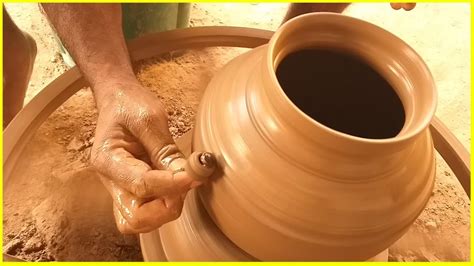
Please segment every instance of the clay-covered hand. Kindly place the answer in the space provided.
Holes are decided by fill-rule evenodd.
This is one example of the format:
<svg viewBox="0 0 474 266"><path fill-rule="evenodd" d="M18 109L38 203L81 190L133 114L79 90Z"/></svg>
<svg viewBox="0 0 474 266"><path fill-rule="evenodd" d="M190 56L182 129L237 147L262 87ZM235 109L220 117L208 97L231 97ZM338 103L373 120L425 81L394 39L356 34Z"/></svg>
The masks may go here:
<svg viewBox="0 0 474 266"><path fill-rule="evenodd" d="M186 162L174 142L168 129L167 115L163 105L154 95L136 82L128 82L99 85L109 87L95 91L108 91L110 94L95 94L99 113L94 143L91 153L91 162L102 176L102 181L114 199L114 212L119 230L123 233L136 233L147 232L157 228L165 223L175 219L180 215L185 195L188 190L200 184L192 179L184 172L173 173L169 164L181 165Z"/></svg>
<svg viewBox="0 0 474 266"><path fill-rule="evenodd" d="M396 10L398 10L402 8L407 11L409 11L415 8L416 4L417 3L390 3L391 7Z"/></svg>

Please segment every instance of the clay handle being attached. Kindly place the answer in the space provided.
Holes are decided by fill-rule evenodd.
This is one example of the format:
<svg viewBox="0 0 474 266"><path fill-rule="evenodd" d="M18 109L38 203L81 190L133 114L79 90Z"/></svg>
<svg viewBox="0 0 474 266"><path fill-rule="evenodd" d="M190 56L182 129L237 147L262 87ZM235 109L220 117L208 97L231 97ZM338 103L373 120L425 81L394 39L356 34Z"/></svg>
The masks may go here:
<svg viewBox="0 0 474 266"><path fill-rule="evenodd" d="M175 172L185 171L189 176L195 180L200 182L204 182L212 175L215 170L217 165L215 157L212 153L206 152L193 152L187 159L181 158L177 158L170 163L167 169L171 170Z"/></svg>
<svg viewBox="0 0 474 266"><path fill-rule="evenodd" d="M184 168L188 175L194 179L201 182L205 182L214 172L216 168L216 161L215 157L212 153L204 152L193 152L188 158Z"/></svg>

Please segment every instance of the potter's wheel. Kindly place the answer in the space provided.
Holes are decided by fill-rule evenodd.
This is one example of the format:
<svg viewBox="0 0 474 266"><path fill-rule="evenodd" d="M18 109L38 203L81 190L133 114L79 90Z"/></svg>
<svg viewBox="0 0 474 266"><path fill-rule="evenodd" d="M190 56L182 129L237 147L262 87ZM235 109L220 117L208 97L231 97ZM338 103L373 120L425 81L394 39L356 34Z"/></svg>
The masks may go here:
<svg viewBox="0 0 474 266"><path fill-rule="evenodd" d="M190 192L179 223L171 223L162 227L162 236L159 235L158 230L141 236L142 250L145 260L175 260L179 257L183 260L208 260L217 256L222 260L253 260L253 258L244 252L227 239L212 222L205 212L194 192ZM74 67L59 77L47 86L24 108L4 131L4 185L12 175L12 170L17 162L24 148L41 124L45 121L47 117L79 89L87 85L78 69ZM268 42L273 32L255 29L232 27L202 27L176 30L149 35L135 40L128 44L132 60L139 60L144 59L175 50L216 46L227 46L253 48ZM470 155L449 130L435 117L431 125L431 131L436 149L443 157L456 175L467 194L470 195L470 169L469 165ZM168 242L164 245L160 242L161 237L173 239L172 232L177 230L195 240L187 244L180 242L176 243ZM190 153L190 132L177 141L186 155ZM189 219L198 216L204 219ZM169 248L173 245L182 249Z"/></svg>

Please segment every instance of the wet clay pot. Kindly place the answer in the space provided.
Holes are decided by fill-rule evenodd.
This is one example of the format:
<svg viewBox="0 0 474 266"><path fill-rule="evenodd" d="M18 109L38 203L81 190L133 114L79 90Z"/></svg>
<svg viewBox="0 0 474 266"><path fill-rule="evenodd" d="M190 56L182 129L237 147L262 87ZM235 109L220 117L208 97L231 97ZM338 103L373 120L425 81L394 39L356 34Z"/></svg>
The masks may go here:
<svg viewBox="0 0 474 266"><path fill-rule="evenodd" d="M366 260L386 249L404 234L425 207L433 188L435 173L434 149L428 126L435 112L436 94L434 83L427 67L416 52L396 36L370 23L340 15L322 13L304 15L291 20L279 29L268 44L250 51L234 59L214 77L204 95L198 112L192 144L192 150L213 152L216 156L221 169L209 183L198 190L198 195L212 220L226 237L249 257L259 260L310 260L321 261ZM322 49L352 56L369 66L387 82L402 104L403 120L398 132L390 137L375 138L361 137L337 130L312 117L289 98L276 73L280 64L289 54L308 49ZM382 122L364 124L367 131L393 126L390 121L397 113L385 112ZM366 98L377 103L371 112L378 113L378 108L392 104L370 93ZM364 99L356 96L354 108L364 108ZM317 101L328 106L339 104L331 98ZM315 82L312 90L325 90ZM347 96L343 93L338 96L341 101Z"/></svg>

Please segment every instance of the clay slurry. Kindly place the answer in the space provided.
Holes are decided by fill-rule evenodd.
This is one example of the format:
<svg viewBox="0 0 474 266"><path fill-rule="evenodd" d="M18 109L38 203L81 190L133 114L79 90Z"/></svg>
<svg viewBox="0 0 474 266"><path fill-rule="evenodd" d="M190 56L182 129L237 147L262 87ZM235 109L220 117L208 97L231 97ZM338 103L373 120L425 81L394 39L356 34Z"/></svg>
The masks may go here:
<svg viewBox="0 0 474 266"><path fill-rule="evenodd" d="M302 50L289 54L282 60L277 69L276 74L279 83L290 100L304 112L317 121L335 130L358 137L377 139L391 138L397 135L404 125L405 117L403 106L398 96L391 86L376 71L359 59L353 56L339 52L317 49Z"/></svg>

